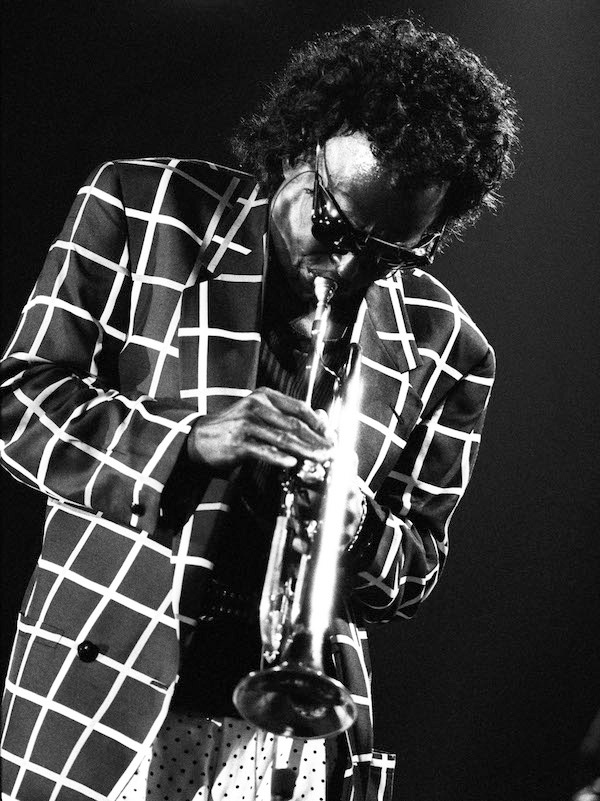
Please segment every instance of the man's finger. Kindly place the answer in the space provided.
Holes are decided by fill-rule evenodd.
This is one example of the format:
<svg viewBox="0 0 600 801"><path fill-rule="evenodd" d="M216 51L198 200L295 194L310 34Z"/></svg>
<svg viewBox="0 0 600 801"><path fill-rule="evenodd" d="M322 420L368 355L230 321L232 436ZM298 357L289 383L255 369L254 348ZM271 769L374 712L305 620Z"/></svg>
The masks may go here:
<svg viewBox="0 0 600 801"><path fill-rule="evenodd" d="M261 390L272 404L278 409L302 421L312 430L317 432L322 435L326 434L327 423L323 416L311 408L306 402L286 395L270 388L262 388Z"/></svg>
<svg viewBox="0 0 600 801"><path fill-rule="evenodd" d="M296 466L298 461L294 456L287 454L268 444L253 441L247 443L246 448L246 455L256 460L265 462L276 467L290 469Z"/></svg>
<svg viewBox="0 0 600 801"><path fill-rule="evenodd" d="M283 453L304 459L309 459L319 462L326 462L331 456L331 450L326 441L319 437L316 444L300 438L292 432L273 426L265 425L260 422L253 421L246 424L243 431L243 447L249 443L253 445L257 443L260 445L265 444Z"/></svg>
<svg viewBox="0 0 600 801"><path fill-rule="evenodd" d="M299 440L314 448L327 448L333 443L329 437L323 435L324 427L319 416L317 415L302 402L292 399L286 399L294 403L289 405L286 400L280 400L288 397L277 393L281 396L275 399L269 398L254 401L251 410L255 421L259 421L270 427L293 434ZM302 412L301 416L295 412Z"/></svg>

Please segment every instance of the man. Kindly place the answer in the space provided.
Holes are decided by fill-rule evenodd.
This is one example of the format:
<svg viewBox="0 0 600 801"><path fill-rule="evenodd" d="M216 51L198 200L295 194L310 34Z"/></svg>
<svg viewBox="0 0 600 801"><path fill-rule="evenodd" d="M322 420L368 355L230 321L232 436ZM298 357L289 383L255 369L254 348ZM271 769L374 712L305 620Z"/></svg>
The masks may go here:
<svg viewBox="0 0 600 801"><path fill-rule="evenodd" d="M21 801L134 798L270 798L272 765L287 764L295 777L294 798L356 798L380 798L391 792L392 758L373 750L366 624L411 616L435 585L446 556L448 521L466 487L476 456L494 368L493 351L467 314L444 287L424 271L440 243L494 204L494 191L511 170L509 153L516 140L516 113L510 92L479 60L449 37L401 21L383 20L326 36L296 52L258 115L243 125L234 147L249 175L198 161L139 159L107 163L94 172L80 192L44 267L5 357L2 376L4 464L15 476L49 495L46 528L41 558L24 600L5 698L4 780L7 796ZM359 713L355 724L340 737L306 742L273 739L241 721L230 700L234 686L261 661L257 606L279 499L281 471L293 471L305 460L328 465L335 439L318 407L327 405L332 380L353 340L362 348L356 465L350 463L339 597L325 652L327 667L351 692ZM314 310L314 277L330 278L335 285L321 371L311 407L302 400Z"/></svg>

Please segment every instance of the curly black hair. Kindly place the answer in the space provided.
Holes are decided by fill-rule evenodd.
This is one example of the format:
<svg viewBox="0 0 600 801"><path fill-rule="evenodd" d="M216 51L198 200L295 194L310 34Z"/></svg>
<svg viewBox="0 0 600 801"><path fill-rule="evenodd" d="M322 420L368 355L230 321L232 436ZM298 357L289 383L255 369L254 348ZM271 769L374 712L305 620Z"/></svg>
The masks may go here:
<svg viewBox="0 0 600 801"><path fill-rule="evenodd" d="M405 187L417 187L429 182L450 181L445 210L448 217L447 231L455 233L478 217L484 207L496 207L498 185L514 171L510 154L517 142L518 116L512 92L476 55L460 46L450 35L434 32L415 20L382 18L362 26L348 26L323 35L293 52L289 61L255 116L242 121L231 145L242 166L256 175L271 192L282 182L282 160L310 159L316 145L341 132L364 131L370 138L374 155Z"/></svg>

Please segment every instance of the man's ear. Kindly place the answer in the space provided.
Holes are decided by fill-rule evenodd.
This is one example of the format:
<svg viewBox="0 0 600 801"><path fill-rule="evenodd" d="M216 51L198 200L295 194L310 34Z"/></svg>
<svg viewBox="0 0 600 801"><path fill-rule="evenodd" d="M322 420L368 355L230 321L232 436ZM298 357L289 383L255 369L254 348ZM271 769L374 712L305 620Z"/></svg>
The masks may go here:
<svg viewBox="0 0 600 801"><path fill-rule="evenodd" d="M292 166L287 156L282 159L282 171L283 177L286 181L290 177L292 170Z"/></svg>
<svg viewBox="0 0 600 801"><path fill-rule="evenodd" d="M303 152L298 155L291 161L288 155L282 158L282 173L285 180L289 179L295 171L301 168L309 170L312 169L313 161L313 155L311 151Z"/></svg>

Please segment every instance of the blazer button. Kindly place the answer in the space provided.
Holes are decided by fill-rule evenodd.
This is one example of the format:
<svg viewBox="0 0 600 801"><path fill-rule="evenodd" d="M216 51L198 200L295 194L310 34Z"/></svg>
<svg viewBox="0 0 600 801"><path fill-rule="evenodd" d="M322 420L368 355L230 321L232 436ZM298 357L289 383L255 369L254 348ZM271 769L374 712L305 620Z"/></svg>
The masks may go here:
<svg viewBox="0 0 600 801"><path fill-rule="evenodd" d="M77 645L77 651L79 659L84 662L87 663L93 662L97 657L99 653L99 649L97 645L88 640L86 640Z"/></svg>
<svg viewBox="0 0 600 801"><path fill-rule="evenodd" d="M132 503L130 509L133 514L138 516L144 514L145 510L145 506L143 504L139 503Z"/></svg>

